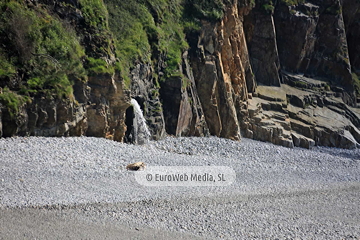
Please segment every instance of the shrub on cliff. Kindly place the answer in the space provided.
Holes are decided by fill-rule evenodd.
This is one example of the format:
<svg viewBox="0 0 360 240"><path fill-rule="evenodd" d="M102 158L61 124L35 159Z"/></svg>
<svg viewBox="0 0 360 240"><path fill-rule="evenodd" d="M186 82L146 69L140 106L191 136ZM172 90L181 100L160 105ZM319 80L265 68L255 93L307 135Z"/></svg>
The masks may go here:
<svg viewBox="0 0 360 240"><path fill-rule="evenodd" d="M0 93L0 103L8 107L7 108L7 109L10 115L10 117L14 117L18 112L20 107L27 101L29 100L29 98L24 96L19 95L16 93L12 91L7 87L5 87Z"/></svg>
<svg viewBox="0 0 360 240"><path fill-rule="evenodd" d="M209 21L216 21L222 18L225 5L229 1L215 0L175 0L171 1L163 0L131 0L127 1L105 0L109 14L109 27L116 37L117 55L120 60L123 78L129 83L128 76L130 70L135 62L139 61L156 64L155 62L159 60L159 55L165 56L164 77L166 79L177 73L181 59L181 54L189 47L185 36L185 32L197 31L200 27L200 19L205 19Z"/></svg>
<svg viewBox="0 0 360 240"><path fill-rule="evenodd" d="M62 98L72 96L72 79L77 79L86 80L86 73L82 63L82 59L85 54L74 31L69 27L54 16L49 14L46 9L41 6L30 8L15 1L8 1L0 4L0 10L2 13L0 19L0 31L1 35L0 42L4 46L2 50L3 55L0 59L0 66L2 66L0 73L0 81L3 88L7 83L17 79L17 83L13 88L14 93L22 95L33 95L39 93L44 93L47 95Z"/></svg>
<svg viewBox="0 0 360 240"><path fill-rule="evenodd" d="M195 0L191 1L187 0L185 6L186 9L185 14L189 15L191 18L206 19L210 21L216 21L222 19L225 6L226 3L230 3L228 1L216 0Z"/></svg>
<svg viewBox="0 0 360 240"><path fill-rule="evenodd" d="M305 3L305 0L282 0L280 1L288 6L291 6L300 4Z"/></svg>
<svg viewBox="0 0 360 240"><path fill-rule="evenodd" d="M354 83L356 94L359 98L360 96L360 81L359 77L356 73L352 73L353 85Z"/></svg>
<svg viewBox="0 0 360 240"><path fill-rule="evenodd" d="M176 72L181 61L181 54L188 46L185 38L183 22L182 20L183 10L182 0L176 0L171 2L163 0L150 0L146 1L142 0L123 1L105 0L109 13L109 25L116 38L117 53L125 80L135 62L140 61L147 63L158 60L159 53L165 56L165 74L170 75Z"/></svg>

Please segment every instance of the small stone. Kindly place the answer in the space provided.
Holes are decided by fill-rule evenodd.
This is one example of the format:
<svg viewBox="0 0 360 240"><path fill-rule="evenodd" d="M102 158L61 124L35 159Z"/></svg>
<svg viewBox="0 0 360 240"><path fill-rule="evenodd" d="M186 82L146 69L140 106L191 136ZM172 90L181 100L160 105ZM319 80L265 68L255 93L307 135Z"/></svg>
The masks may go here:
<svg viewBox="0 0 360 240"><path fill-rule="evenodd" d="M133 171L144 170L146 168L146 164L143 162L135 162L137 163L133 163L126 166L126 169L129 170Z"/></svg>

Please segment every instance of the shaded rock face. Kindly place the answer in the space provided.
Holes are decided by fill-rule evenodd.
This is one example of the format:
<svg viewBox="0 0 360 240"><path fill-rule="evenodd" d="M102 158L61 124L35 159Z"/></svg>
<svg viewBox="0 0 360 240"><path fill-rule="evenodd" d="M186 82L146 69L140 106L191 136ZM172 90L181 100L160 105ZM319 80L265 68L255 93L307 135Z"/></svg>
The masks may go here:
<svg viewBox="0 0 360 240"><path fill-rule="evenodd" d="M173 76L164 81L160 81L160 86L156 86L157 79L153 76L154 72L160 72L163 68L162 63L162 59L159 60L160 65L159 69L153 69L152 65L139 64L132 70L131 75L132 80L131 87L131 96L138 101L144 113L144 115L154 140L161 139L167 133L176 136L208 136L208 129L204 117L203 111L196 91L195 84L191 69L188 60L187 51L182 55L182 64L179 68L180 76Z"/></svg>
<svg viewBox="0 0 360 240"><path fill-rule="evenodd" d="M157 140L164 137L165 131L165 125L163 112L161 110L161 103L159 97L159 88L155 84L156 79L153 76L154 71L151 65L147 64L140 63L135 66L131 72L131 96L138 102L142 109L145 117L149 126L153 139ZM126 126L131 127L130 124Z"/></svg>
<svg viewBox="0 0 360 240"><path fill-rule="evenodd" d="M129 106L129 93L123 90L123 84L121 79L117 75L112 76L108 74L104 74L89 78L88 85L90 89L90 94L87 107L86 105L87 121L88 127L86 133L87 136L104 137L108 137L121 142L126 132L125 117L125 111Z"/></svg>
<svg viewBox="0 0 360 240"><path fill-rule="evenodd" d="M359 32L360 26L360 2L356 0L351 0L345 1L345 0L341 2L343 3L342 8L345 27L347 38L348 49L350 60L351 66L356 73L360 73L360 47L359 43L360 39L360 30Z"/></svg>
<svg viewBox="0 0 360 240"><path fill-rule="evenodd" d="M244 23L246 31L246 39L248 43L251 63L257 82L266 85L280 86L280 79L279 75L280 65L277 46L277 42L275 29L273 16L268 13L264 13L261 9L260 11L260 6L254 9L249 15L245 16L245 21Z"/></svg>
<svg viewBox="0 0 360 240"><path fill-rule="evenodd" d="M169 79L161 82L160 96L163 103L163 110L165 118L166 132L172 135L179 136L209 136L209 131L205 119L203 111L197 92L193 75L188 59L188 54L186 51L182 57L182 64L180 67L181 76L173 76Z"/></svg>
<svg viewBox="0 0 360 240"><path fill-rule="evenodd" d="M297 72L305 72L309 67L311 55L314 51L316 39L317 39L315 31L319 20L319 7L311 4L305 4L296 7L295 9L284 5L279 6L274 14L276 27L279 55L282 65L282 69L286 71Z"/></svg>
<svg viewBox="0 0 360 240"><path fill-rule="evenodd" d="M354 87L352 81L350 61L343 15L341 11L342 7L339 0L330 0L321 2L313 1L295 6L289 6L281 5L277 7L274 14L280 60L283 70L289 71L295 73L303 73L308 77L320 77L326 79L331 84L343 87L345 90L342 97L345 103L352 105L355 103Z"/></svg>

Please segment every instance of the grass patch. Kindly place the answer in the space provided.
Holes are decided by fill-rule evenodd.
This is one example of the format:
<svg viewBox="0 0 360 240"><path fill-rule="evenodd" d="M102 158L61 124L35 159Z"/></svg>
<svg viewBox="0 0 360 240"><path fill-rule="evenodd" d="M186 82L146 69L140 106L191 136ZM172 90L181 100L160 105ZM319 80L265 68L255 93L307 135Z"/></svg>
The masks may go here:
<svg viewBox="0 0 360 240"><path fill-rule="evenodd" d="M330 7L326 8L324 12L328 14L334 15L338 15L342 13L342 6L337 4L333 4L335 5L331 5Z"/></svg>
<svg viewBox="0 0 360 240"><path fill-rule="evenodd" d="M105 0L109 15L109 26L116 39L117 56L120 61L121 76L123 77L126 86L130 84L129 73L136 62L151 63L156 66L159 56L165 56L165 66L161 80L165 80L178 73L179 66L182 61L182 53L189 48L186 38L186 34L199 31L201 27L200 20L205 19L209 21L217 21L223 17L225 5L229 1L215 0L174 0L170 1L164 0L131 0L127 1Z"/></svg>
<svg viewBox="0 0 360 240"><path fill-rule="evenodd" d="M293 81L294 86L302 89L307 89L308 88L308 84L302 81Z"/></svg>
<svg viewBox="0 0 360 240"><path fill-rule="evenodd" d="M191 0L193 1L188 0L185 4L185 14L187 14L187 17L194 19L205 19L209 21L217 21L223 18L225 5L229 1L213 0Z"/></svg>
<svg viewBox="0 0 360 240"><path fill-rule="evenodd" d="M273 13L273 12L275 8L272 4L271 2L263 5L262 6L263 10L268 13Z"/></svg>
<svg viewBox="0 0 360 240"><path fill-rule="evenodd" d="M13 77L17 71L24 76L25 82L22 83L20 94L32 95L42 93L60 98L66 98L72 96L72 90L73 80L77 79L82 81L86 81L86 71L82 63L85 53L74 30L70 26L63 24L61 20L47 12L46 8L42 8L41 6L30 9L16 1L9 1L6 3L1 3L0 8L2 12L0 20L3 24L0 25L1 41L4 47L3 53L0 59L0 79L6 77ZM11 101L6 101L10 104Z"/></svg>
<svg viewBox="0 0 360 240"><path fill-rule="evenodd" d="M281 0L281 3L286 4L284 5L291 6L298 5L306 2L304 1L306 0Z"/></svg>
<svg viewBox="0 0 360 240"><path fill-rule="evenodd" d="M182 88L185 92L187 88L190 87L191 87L191 80L186 77L183 77L182 80Z"/></svg>
<svg viewBox="0 0 360 240"><path fill-rule="evenodd" d="M257 8L261 11L266 14L273 14L275 9L275 5L274 0L261 0L257 1L258 8L257 6Z"/></svg>
<svg viewBox="0 0 360 240"><path fill-rule="evenodd" d="M356 73L352 73L352 77L355 90L357 96L360 96L360 81L359 77Z"/></svg>
<svg viewBox="0 0 360 240"><path fill-rule="evenodd" d="M6 77L11 77L16 73L16 69L14 65L7 59L6 59L5 55L1 50L0 53L0 79Z"/></svg>
<svg viewBox="0 0 360 240"><path fill-rule="evenodd" d="M151 61L150 55L151 49L149 40L152 36L154 39L158 33L153 19L150 13L144 5L134 0L126 1L104 0L105 3L108 9L109 15L109 26L116 39L115 46L116 44L116 54L119 60L119 69L124 82L125 87L130 88L131 80L129 76L130 70L138 59L146 63Z"/></svg>
<svg viewBox="0 0 360 240"><path fill-rule="evenodd" d="M108 65L105 60L101 59L95 59L91 57L90 57L86 60L88 60L87 69L90 75L105 74L113 74L114 72L114 67L112 66L108 66Z"/></svg>
<svg viewBox="0 0 360 240"><path fill-rule="evenodd" d="M80 38L72 26L61 19L55 14L51 12L46 4L28 5L20 1L9 0L0 2L0 80L4 86L13 79L22 79L21 83L9 92L22 96L34 97L38 95L43 95L60 98L67 98L72 96L74 80L86 81L88 75L105 74L112 74L116 71L120 71L126 88L130 88L131 82L129 74L134 65L140 62L158 66L158 58L166 62L159 71L165 73L156 79L157 86L159 80L165 80L177 75L183 75L179 71L179 67L182 61L182 53L189 48L186 38L186 34L199 31L201 26L200 21L205 20L214 22L219 20L223 17L225 6L230 0L135 0L124 1L114 0L78 0L78 7L84 19L83 26L81 30L82 37L91 36L91 44L86 43L82 47ZM112 56L115 50L118 61L115 65L108 64L102 57ZM75 10L75 6L59 1L59 8ZM8 101L3 100L14 107L18 104L10 104L16 97L7 97Z"/></svg>
<svg viewBox="0 0 360 240"><path fill-rule="evenodd" d="M103 31L108 29L108 21L107 19L108 15L106 6L104 5L102 0L79 0L81 10L87 24L88 25L98 30L99 31Z"/></svg>
<svg viewBox="0 0 360 240"><path fill-rule="evenodd" d="M126 1L105 0L109 13L109 25L116 38L117 56L120 61L121 74L127 86L130 82L128 75L131 69L138 60L144 63L153 63L155 66L159 55L165 56L165 78L169 77L177 71L181 62L181 55L184 50L188 48L185 38L185 27L188 31L200 28L195 22L185 22L183 19L183 0L174 0L170 2L165 0L134 0Z"/></svg>
<svg viewBox="0 0 360 240"><path fill-rule="evenodd" d="M8 89L10 88L5 87L0 94L0 103L1 103L8 108L6 109L9 111L11 119L12 117L13 119L18 112L19 112L19 108L24 104L26 103L26 101L30 98L23 96L19 95L16 93L10 90Z"/></svg>

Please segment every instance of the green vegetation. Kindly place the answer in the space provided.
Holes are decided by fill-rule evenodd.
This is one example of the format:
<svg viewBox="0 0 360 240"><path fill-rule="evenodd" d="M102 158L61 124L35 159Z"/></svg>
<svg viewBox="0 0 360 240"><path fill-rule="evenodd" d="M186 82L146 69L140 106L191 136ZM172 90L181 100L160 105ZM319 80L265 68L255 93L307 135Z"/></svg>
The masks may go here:
<svg viewBox="0 0 360 240"><path fill-rule="evenodd" d="M262 6L265 11L265 12L269 13L273 13L274 9L274 7L271 2L263 5Z"/></svg>
<svg viewBox="0 0 360 240"><path fill-rule="evenodd" d="M141 4L136 1L125 1L105 0L109 13L109 26L116 39L115 46L116 44L116 54L120 62L119 66L122 78L124 78L125 86L129 88L130 84L129 72L135 61L139 60L147 63L151 62L151 49L149 41L149 38L156 38L158 34L157 29L150 13L143 4Z"/></svg>
<svg viewBox="0 0 360 240"><path fill-rule="evenodd" d="M139 60L143 62L156 64L159 55L165 56L165 64L163 81L178 72L182 52L189 47L185 38L185 32L199 31L200 27L198 18L219 18L223 15L217 17L223 10L222 2L218 0L210 1L194 1L187 3L183 0L175 0L171 1L161 0L136 0L126 1L105 0L109 13L109 26L116 38L117 55L120 60L120 67L124 80L129 84L128 75L135 62ZM190 9L190 4L192 11L184 11Z"/></svg>
<svg viewBox="0 0 360 240"><path fill-rule="evenodd" d="M289 11L291 15L295 15L296 14L296 10L292 9L289 10L291 11Z"/></svg>
<svg viewBox="0 0 360 240"><path fill-rule="evenodd" d="M5 58L5 54L4 53L0 51L0 79L6 77L12 77L16 72L16 68Z"/></svg>
<svg viewBox="0 0 360 240"><path fill-rule="evenodd" d="M13 117L18 113L19 109L28 99L29 98L16 94L16 93L9 90L9 88L5 87L0 94L0 103L1 103L5 106L6 106L9 112L11 117Z"/></svg>
<svg viewBox="0 0 360 240"><path fill-rule="evenodd" d="M135 62L139 60L146 63L152 63L156 65L159 55L165 56L165 62L164 75L159 79L163 81L174 75L176 75L182 60L180 55L189 47L186 40L186 34L199 31L200 27L200 20L205 19L209 21L217 21L223 17L224 7L223 1L219 0L174 0L170 1L164 0L131 0L127 1L105 0L109 14L109 27L115 36L116 40L117 55L120 60L120 68L125 82L129 84L128 74Z"/></svg>
<svg viewBox="0 0 360 240"><path fill-rule="evenodd" d="M273 14L275 7L275 5L274 0L262 0L258 2L259 6L260 6L260 10L267 14Z"/></svg>
<svg viewBox="0 0 360 240"><path fill-rule="evenodd" d="M62 24L60 20L50 14L42 8L29 9L25 6L15 1L7 1L9 2L0 4L0 9L5 10L0 19L3 24L0 25L0 32L3 37L2 41L6 46L0 59L0 79L8 79L14 77L16 73L25 75L27 79L16 93L9 92L9 96L12 94L29 95L40 93L60 98L69 97L72 95L72 80L77 79L86 80L86 73L81 60L85 54L74 31L71 27ZM12 108L16 105L15 97L7 97L5 102L8 107Z"/></svg>
<svg viewBox="0 0 360 240"><path fill-rule="evenodd" d="M109 28L108 20L109 18L107 8L103 1L104 0L79 0L79 9L80 9L85 21L85 23L82 27L78 33L81 38L83 34L88 37L91 42L84 42L85 50L86 55L91 58L97 59L102 58L112 58L114 55L114 37ZM114 73L114 69L120 69L116 66L116 62L114 63L105 64L109 71L104 72ZM87 64L86 67L87 69L93 67ZM72 11L79 11L73 7L75 9ZM89 61L93 60L86 59Z"/></svg>
<svg viewBox="0 0 360 240"><path fill-rule="evenodd" d="M155 98L159 96L159 90L157 89L153 89L151 93L151 95Z"/></svg>
<svg viewBox="0 0 360 240"><path fill-rule="evenodd" d="M188 77L183 77L182 80L182 88L185 92L187 88L191 86L191 82L190 79L186 78Z"/></svg>
<svg viewBox="0 0 360 240"><path fill-rule="evenodd" d="M154 109L153 110L154 112L161 113L163 111L161 105L156 105Z"/></svg>
<svg viewBox="0 0 360 240"><path fill-rule="evenodd" d="M86 60L88 60L88 64L87 65L89 74L91 75L102 74L113 74L114 72L114 67L112 66L108 66L108 65L105 60L101 59L95 59L91 57L90 57Z"/></svg>
<svg viewBox="0 0 360 240"><path fill-rule="evenodd" d="M214 21L222 19L224 11L225 6L223 2L228 3L228 1L214 0L188 0L185 4L185 9L184 13L188 15L186 17L193 19L206 19L210 21Z"/></svg>
<svg viewBox="0 0 360 240"><path fill-rule="evenodd" d="M330 91L331 89L330 85L328 84L327 83L324 87L325 91Z"/></svg>
<svg viewBox="0 0 360 240"><path fill-rule="evenodd" d="M331 5L330 7L326 8L324 12L328 14L334 15L338 15L342 13L342 6L337 4L333 4L335 5Z"/></svg>
<svg viewBox="0 0 360 240"><path fill-rule="evenodd" d="M305 3L305 0L282 0L280 1L288 6L291 6L300 4Z"/></svg>
<svg viewBox="0 0 360 240"><path fill-rule="evenodd" d="M108 25L107 16L108 15L106 7L101 0L78 0L81 5L81 10L87 24L94 28L95 28L100 31L108 29Z"/></svg>
<svg viewBox="0 0 360 240"><path fill-rule="evenodd" d="M303 89L307 89L308 88L308 84L302 81L295 81L293 82L296 88L297 87Z"/></svg>
<svg viewBox="0 0 360 240"><path fill-rule="evenodd" d="M353 85L354 83L355 91L357 96L360 96L360 81L359 77L356 73L352 73Z"/></svg>
<svg viewBox="0 0 360 240"><path fill-rule="evenodd" d="M129 88L131 83L130 76L131 69L139 62L150 64L154 67L160 66L159 71L165 73L155 77L155 82L158 86L160 81L164 81L174 76L183 76L179 69L182 59L182 53L189 48L186 37L200 30L200 20L215 22L222 18L225 6L231 0L131 0L127 1L113 0L79 0L77 6L62 1L58 3L61 10L75 13L80 11L84 19L78 23L76 30L74 22L62 19L53 11L53 7L42 2L35 5L15 0L0 1L0 83L4 90L1 96L1 102L15 113L15 108L26 102L22 99L42 96L61 99L73 97L73 86L75 81L87 81L88 76L95 76L99 74L113 74L118 70L124 81L125 87ZM109 63L104 60L114 57L118 60L115 64ZM7 84L12 81L16 81L16 85L6 88ZM251 4L255 4L255 0L251 0ZM164 62L158 63L159 59Z"/></svg>

